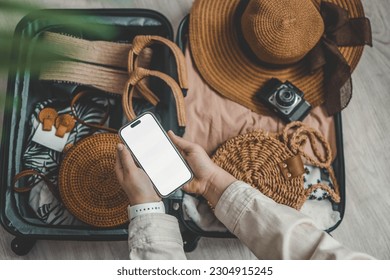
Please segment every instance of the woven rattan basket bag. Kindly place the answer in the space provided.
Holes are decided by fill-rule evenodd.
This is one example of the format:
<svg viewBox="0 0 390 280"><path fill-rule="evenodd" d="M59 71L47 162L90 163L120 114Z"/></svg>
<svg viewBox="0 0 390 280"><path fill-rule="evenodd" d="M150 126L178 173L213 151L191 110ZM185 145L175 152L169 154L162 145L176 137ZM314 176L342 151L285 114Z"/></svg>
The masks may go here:
<svg viewBox="0 0 390 280"><path fill-rule="evenodd" d="M99 133L83 139L67 151L61 165L58 180L61 199L69 211L80 220L88 224L98 227L111 227L118 226L127 222L128 220L126 209L129 203L128 199L117 180L114 169L116 153L116 147L120 140L117 134L111 133Z"/></svg>
<svg viewBox="0 0 390 280"><path fill-rule="evenodd" d="M71 102L71 107L75 120L82 124L98 130L108 131L108 133L98 133L86 137L70 147L66 147L59 171L58 180L59 193L62 201L68 210L76 217L80 220L90 225L103 228L119 226L128 222L127 212L126 210L129 203L128 199L117 180L114 169L116 157L116 145L121 142L116 129L105 127L103 122L105 122L109 114L109 109L102 123L88 123L78 117L75 108L75 103L85 96L91 96L95 91L82 91L75 95Z"/></svg>
<svg viewBox="0 0 390 280"><path fill-rule="evenodd" d="M330 146L319 132L307 126L300 122L293 122L286 126L281 135L271 135L264 131L255 131L232 138L219 147L212 158L215 163L237 178L256 188L264 194L271 198L278 203L284 204L299 210L308 197L314 190L319 188L328 192L330 198L336 203L340 202L340 198L339 189L335 175L331 166L332 156ZM321 183L316 184L305 190L303 180L304 168L302 158L308 163L328 170L331 179L334 187L333 189L326 185ZM305 146L310 143L312 154L305 153Z"/></svg>
<svg viewBox="0 0 390 280"><path fill-rule="evenodd" d="M115 129L105 127L101 124L95 124L87 123L77 117L77 113L73 109L76 102L82 97L89 93L85 91L76 95L71 102L71 106L75 119L79 122L94 128L107 130L112 133L100 133L87 137L79 142L68 150L61 164L59 175L59 185L60 195L64 204L72 214L84 222L91 225L99 227L111 227L118 226L127 222L128 220L126 209L129 203L125 194L118 182L114 171L116 152L116 147L121 141ZM184 99L180 87L174 79L163 73L137 67L131 74L123 95L123 110L126 117L131 120L136 117L133 107L132 99L136 85L140 83L146 78L150 77L159 78L171 88L176 104L178 115L178 122L180 126L185 127Z"/></svg>
<svg viewBox="0 0 390 280"><path fill-rule="evenodd" d="M56 199L64 204L67 209L78 219L88 224L98 227L114 227L125 223L128 221L126 209L129 203L126 195L120 187L115 175L114 167L115 163L116 147L120 140L115 129L103 126L109 115L109 106L107 106L107 110L104 117L102 117L100 123L88 123L79 118L75 107L75 103L84 96L92 96L96 94L96 90L87 90L79 92L72 100L71 105L72 115L66 115L69 119L66 125L74 122L75 120L82 124L98 130L104 130L112 133L101 133L86 137L79 141L74 145L66 146L63 152L64 154L60 166L58 174L58 186L51 181L48 175L42 174L35 170L25 170L16 175L13 179L13 188L15 192L22 193L31 191L36 185L16 186L17 181L25 177L36 176L43 180Z"/></svg>

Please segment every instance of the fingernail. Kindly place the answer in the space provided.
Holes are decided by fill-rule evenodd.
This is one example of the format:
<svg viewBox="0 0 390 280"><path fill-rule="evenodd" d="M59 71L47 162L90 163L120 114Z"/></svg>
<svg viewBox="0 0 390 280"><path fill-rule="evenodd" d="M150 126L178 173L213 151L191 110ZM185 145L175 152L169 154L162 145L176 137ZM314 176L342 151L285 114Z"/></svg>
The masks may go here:
<svg viewBox="0 0 390 280"><path fill-rule="evenodd" d="M123 149L123 144L119 143L118 142L117 149L120 151L124 150Z"/></svg>

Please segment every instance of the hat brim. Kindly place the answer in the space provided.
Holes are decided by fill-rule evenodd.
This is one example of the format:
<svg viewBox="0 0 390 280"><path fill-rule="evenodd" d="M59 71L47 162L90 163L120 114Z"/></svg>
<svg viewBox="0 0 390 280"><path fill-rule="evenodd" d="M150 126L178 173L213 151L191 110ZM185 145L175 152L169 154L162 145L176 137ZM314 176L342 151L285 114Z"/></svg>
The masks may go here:
<svg viewBox="0 0 390 280"><path fill-rule="evenodd" d="M189 35L190 48L194 62L202 78L216 91L222 95L260 114L268 114L269 112L254 96L267 81L274 77L283 80L288 80L303 91L305 99L314 107L323 103L325 99L324 94L324 73L321 69L314 73L309 73L309 70L303 61L283 68L270 68L251 61L243 51L238 41L237 29L234 18L236 10L241 0L196 0L190 13ZM331 2L336 4L348 11L350 18L364 17L364 11L360 0L332 0ZM359 45L352 47L339 47L340 51L353 71L360 60L364 47Z"/></svg>

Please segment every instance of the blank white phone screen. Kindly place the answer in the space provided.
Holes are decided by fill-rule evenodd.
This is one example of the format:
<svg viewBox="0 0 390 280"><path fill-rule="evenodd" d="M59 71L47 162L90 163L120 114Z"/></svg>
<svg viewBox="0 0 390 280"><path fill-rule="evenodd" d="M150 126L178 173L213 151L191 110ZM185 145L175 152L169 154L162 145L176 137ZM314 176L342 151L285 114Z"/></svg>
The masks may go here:
<svg viewBox="0 0 390 280"><path fill-rule="evenodd" d="M120 133L122 138L131 151L138 162L147 174L157 190L162 196L166 196L187 182L192 178L192 173L186 165L184 161L172 145L167 136L154 118L150 113L146 113L136 120L122 129Z"/></svg>

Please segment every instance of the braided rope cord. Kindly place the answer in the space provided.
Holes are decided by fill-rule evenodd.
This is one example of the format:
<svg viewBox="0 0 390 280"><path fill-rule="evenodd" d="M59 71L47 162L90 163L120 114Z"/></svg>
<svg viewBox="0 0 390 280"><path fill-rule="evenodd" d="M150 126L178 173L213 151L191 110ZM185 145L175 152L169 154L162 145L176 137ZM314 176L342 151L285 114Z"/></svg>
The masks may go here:
<svg viewBox="0 0 390 280"><path fill-rule="evenodd" d="M331 165L332 161L332 152L329 144L320 132L308 126L301 122L292 122L286 126L282 134L282 140L294 154L299 154L307 160L311 164L318 167L327 169L334 188L334 190L325 184L321 183L316 184L310 187L305 190L306 196L309 196L315 189L322 189L328 192L334 202L339 203L340 201L340 191L334 171ZM303 151L308 141L309 140L313 152L313 156ZM319 144L324 152L320 152Z"/></svg>
<svg viewBox="0 0 390 280"><path fill-rule="evenodd" d="M316 130L307 126L300 122L292 122L285 127L281 134L274 134L263 131L254 131L246 134L240 135L230 139L220 146L212 157L213 162L231 174L236 178L243 181L256 188L265 195L271 198L278 203L284 204L299 210L302 206L310 194L317 189L322 189L326 191L331 199L336 203L340 202L339 187L333 170L331 166L332 158L332 154L330 146L323 136ZM313 165L328 170L334 189L323 183L316 184L306 189L304 187L303 174L289 179L283 177L278 164L296 155L300 155ZM313 156L303 150L308 143L313 151Z"/></svg>

